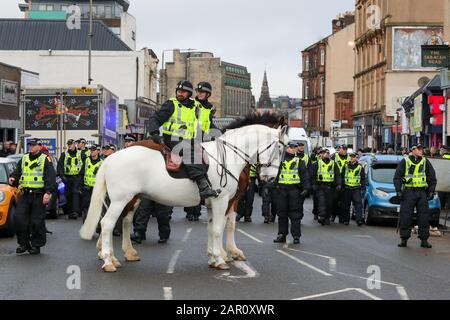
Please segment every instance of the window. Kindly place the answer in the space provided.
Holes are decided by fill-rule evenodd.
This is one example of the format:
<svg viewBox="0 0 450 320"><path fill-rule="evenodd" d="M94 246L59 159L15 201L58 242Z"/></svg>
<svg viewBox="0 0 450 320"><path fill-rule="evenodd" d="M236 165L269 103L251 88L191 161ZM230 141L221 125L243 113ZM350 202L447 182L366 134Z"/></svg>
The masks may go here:
<svg viewBox="0 0 450 320"><path fill-rule="evenodd" d="M321 66L324 66L325 64L325 50L326 49L322 48L320 50L320 60Z"/></svg>
<svg viewBox="0 0 450 320"><path fill-rule="evenodd" d="M103 5L98 5L97 8L97 16L95 17L99 18L103 18L105 15L105 6Z"/></svg>
<svg viewBox="0 0 450 320"><path fill-rule="evenodd" d="M49 11L53 11L54 9L54 5L47 5L47 6L46 10Z"/></svg>
<svg viewBox="0 0 450 320"><path fill-rule="evenodd" d="M136 35L135 31L132 31L132 40L136 40Z"/></svg>
<svg viewBox="0 0 450 320"><path fill-rule="evenodd" d="M309 71L309 67L310 61L309 56L306 56L305 61L305 71Z"/></svg>
<svg viewBox="0 0 450 320"><path fill-rule="evenodd" d="M46 11L47 7L45 4L40 4L39 7L39 11Z"/></svg>
<svg viewBox="0 0 450 320"><path fill-rule="evenodd" d="M309 83L307 83L305 87L305 99L309 99Z"/></svg>
<svg viewBox="0 0 450 320"><path fill-rule="evenodd" d="M112 6L106 6L104 7L105 11L105 18L112 18Z"/></svg>
<svg viewBox="0 0 450 320"><path fill-rule="evenodd" d="M61 11L67 12L68 6L69 5L62 5L61 7Z"/></svg>
<svg viewBox="0 0 450 320"><path fill-rule="evenodd" d="M320 96L322 97L324 96L325 86L325 81L324 77L321 77L320 80Z"/></svg>

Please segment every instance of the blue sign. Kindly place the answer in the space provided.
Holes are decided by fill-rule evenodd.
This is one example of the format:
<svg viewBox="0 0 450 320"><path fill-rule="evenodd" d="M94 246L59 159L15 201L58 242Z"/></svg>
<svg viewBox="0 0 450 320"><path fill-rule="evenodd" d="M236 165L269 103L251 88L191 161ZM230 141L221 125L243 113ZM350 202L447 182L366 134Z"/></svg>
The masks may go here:
<svg viewBox="0 0 450 320"><path fill-rule="evenodd" d="M46 146L49 150L49 154L54 158L56 157L56 139L54 138L49 138L47 139L40 139L42 143L42 146ZM25 144L26 142L26 152L29 152L29 149L28 140L32 138L27 138ZM33 139L35 139L34 137Z"/></svg>

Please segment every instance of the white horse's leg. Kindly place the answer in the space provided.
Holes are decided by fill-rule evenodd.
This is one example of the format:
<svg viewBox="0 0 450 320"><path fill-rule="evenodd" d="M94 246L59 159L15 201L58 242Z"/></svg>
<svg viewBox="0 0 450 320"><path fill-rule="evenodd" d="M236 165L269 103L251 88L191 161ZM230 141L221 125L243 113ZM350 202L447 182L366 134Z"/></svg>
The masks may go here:
<svg viewBox="0 0 450 320"><path fill-rule="evenodd" d="M221 250L223 246L222 237L225 225L225 221L226 217L225 214L228 204L227 200L220 199L211 201L212 205L213 216L212 227L212 241L213 255L216 261L215 267L218 269L223 270L229 269L229 266L225 262L221 254Z"/></svg>
<svg viewBox="0 0 450 320"><path fill-rule="evenodd" d="M127 202L112 202L109 207L104 217L101 221L101 226L102 230L101 234L102 240L101 256L104 261L102 268L105 272L113 272L117 271L116 267L113 262L113 237L112 232L117 221L121 213Z"/></svg>
<svg viewBox="0 0 450 320"><path fill-rule="evenodd" d="M227 217L227 243L226 247L227 249L231 254L232 259L239 261L246 261L246 258L242 250L240 250L237 246L235 242L235 233L236 217L237 213L233 210L231 210Z"/></svg>
<svg viewBox="0 0 450 320"><path fill-rule="evenodd" d="M221 235L220 244L221 242L221 255L225 262L228 263L232 262L233 260L232 258L228 256L228 252L224 249L223 244L224 230ZM226 225L227 227L229 220L228 214L225 218L224 224L224 228L223 231L225 228Z"/></svg>
<svg viewBox="0 0 450 320"><path fill-rule="evenodd" d="M140 261L140 258L137 252L132 245L131 239L130 237L131 227L134 215L141 201L137 201L132 211L131 210L123 220L123 229L122 248L124 252L124 256L126 261L129 262L135 262Z"/></svg>
<svg viewBox="0 0 450 320"><path fill-rule="evenodd" d="M98 252L98 258L101 259L102 259L101 253L102 245L102 239L101 234L100 234L97 241L96 246L96 248Z"/></svg>
<svg viewBox="0 0 450 320"><path fill-rule="evenodd" d="M213 218L212 210L210 206L208 206L207 209L208 220L207 227L208 234L207 245L208 265L213 268L215 267L216 260L215 259L213 253L212 232Z"/></svg>

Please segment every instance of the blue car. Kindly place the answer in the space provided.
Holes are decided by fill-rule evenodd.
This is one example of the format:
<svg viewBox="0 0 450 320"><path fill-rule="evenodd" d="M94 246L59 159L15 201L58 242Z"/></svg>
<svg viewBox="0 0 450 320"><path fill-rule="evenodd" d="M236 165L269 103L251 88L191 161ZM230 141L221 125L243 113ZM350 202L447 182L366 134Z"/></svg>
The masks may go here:
<svg viewBox="0 0 450 320"><path fill-rule="evenodd" d="M359 160L365 171L367 178L367 185L365 193L363 196L364 202L364 214L367 225L376 221L387 220L394 220L398 219L400 209L400 205L396 204L396 192L393 181L394 175L397 167L403 158L402 156L388 155L365 155ZM435 198L429 201L430 217L430 224L434 227L439 226L439 219L441 208L441 204L438 196L436 194ZM417 220L416 212L412 219Z"/></svg>

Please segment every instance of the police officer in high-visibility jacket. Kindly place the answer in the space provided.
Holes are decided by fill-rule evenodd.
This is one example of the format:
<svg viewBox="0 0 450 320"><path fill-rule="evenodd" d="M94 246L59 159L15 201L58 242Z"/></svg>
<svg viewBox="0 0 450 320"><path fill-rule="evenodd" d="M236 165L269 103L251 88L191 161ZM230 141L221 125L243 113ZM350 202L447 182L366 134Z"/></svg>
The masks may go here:
<svg viewBox="0 0 450 320"><path fill-rule="evenodd" d="M317 163L320 158L319 152L320 150L321 149L317 147L315 148L314 148L310 158L310 164L308 168L309 169L310 177L314 176L313 175L312 170L314 164ZM312 193L313 203L313 208L312 212L314 216L314 220L318 221L318 206L317 193L313 191Z"/></svg>
<svg viewBox="0 0 450 320"><path fill-rule="evenodd" d="M244 196L240 200L241 203L238 207L238 212L236 217L236 221L240 221L244 217L244 222L252 222L252 218L251 218L253 210L254 197L257 190L257 182L259 178L259 170L258 165L254 164L250 166L249 181L248 186Z"/></svg>
<svg viewBox="0 0 450 320"><path fill-rule="evenodd" d="M411 224L415 207L418 215L419 238L421 239L421 247L428 248L432 247L428 241L429 235L429 212L428 201L434 198L435 187L437 183L435 171L430 162L423 155L423 147L419 145L412 146L412 154L401 161L396 170L394 178L394 183L398 198L401 202L400 211L400 233L401 241L398 247L406 247L408 241L411 236Z"/></svg>
<svg viewBox="0 0 450 320"><path fill-rule="evenodd" d="M335 209L334 205L334 199L333 194L342 190L342 180L340 171L336 162L330 159L330 153L328 149L322 149L320 152L321 158L312 167L312 175L311 180L314 192L317 194L318 210L318 216L319 214L318 222L322 225L330 225L330 218Z"/></svg>
<svg viewBox="0 0 450 320"><path fill-rule="evenodd" d="M310 189L310 183L309 174L304 162L300 158L296 156L297 143L290 143L286 152L284 160L280 166L279 172L275 180L275 184L277 189L278 195L277 207L278 213L278 237L273 241L276 243L285 243L288 234L289 218L291 222L291 233L294 239L293 244L299 244L301 235L301 221L303 217L303 203Z"/></svg>
<svg viewBox="0 0 450 320"><path fill-rule="evenodd" d="M157 143L161 143L160 132L160 128L162 125L162 131L165 144L172 149L177 145L189 147L191 155L183 155L183 163L189 178L197 183L199 190L200 199L214 198L219 196L220 190L213 190L207 178L206 168L203 163L197 163L197 157L194 156L198 150L202 152L201 148L196 147L196 139L198 131L197 127L198 123L196 113L197 109L196 104L191 98L194 91L193 85L188 81L180 81L177 86L176 91L176 97L171 99L163 104L160 110L153 115L149 121L149 133L152 139Z"/></svg>
<svg viewBox="0 0 450 320"><path fill-rule="evenodd" d="M347 145L341 145L338 150L337 154L333 155L332 159L334 160L338 168L340 173L342 174L345 166L350 160L350 156L348 154L348 149ZM336 216L338 216L340 223L344 223L343 218L344 212L344 208L342 199L344 198L344 191L342 190L334 193L334 204L337 210L333 214L331 218L334 223Z"/></svg>
<svg viewBox="0 0 450 320"><path fill-rule="evenodd" d="M77 147L72 138L67 143L67 151L62 153L59 159L57 167L57 173L61 178L65 185L65 193L67 201L67 211L69 215L69 219L76 219L81 216L81 196L80 192L84 174L83 169L86 157Z"/></svg>
<svg viewBox="0 0 450 320"><path fill-rule="evenodd" d="M38 139L29 139L30 152L25 155L19 162L17 167L9 179L10 186L18 186L22 190L23 194L17 205L14 218L19 247L17 248L16 253L21 254L27 251L31 254L40 254L40 248L46 244L45 207L49 202L52 194L56 188L56 174L52 163L49 157L40 152L41 144Z"/></svg>
<svg viewBox="0 0 450 320"><path fill-rule="evenodd" d="M356 220L358 226L362 226L364 223L363 215L363 211L362 190L365 190L365 182L366 184L365 172L361 165L358 162L357 154L353 152L350 156L350 161L345 165L342 176L343 178L344 196L343 203L344 213L342 217L344 225L349 225L350 221L350 207L352 202L354 207L355 208Z"/></svg>
<svg viewBox="0 0 450 320"><path fill-rule="evenodd" d="M297 153L297 157L298 157L304 162L307 169L309 170L312 163L310 157L306 152L305 154L305 147L304 143L300 143L302 142L298 143Z"/></svg>
<svg viewBox="0 0 450 320"><path fill-rule="evenodd" d="M85 160L84 165L84 173L81 198L82 196L82 210L83 224L87 216L87 212L89 208L93 189L95 185L96 180L96 176L103 162L100 157L101 146L94 144L89 149L90 156Z"/></svg>

